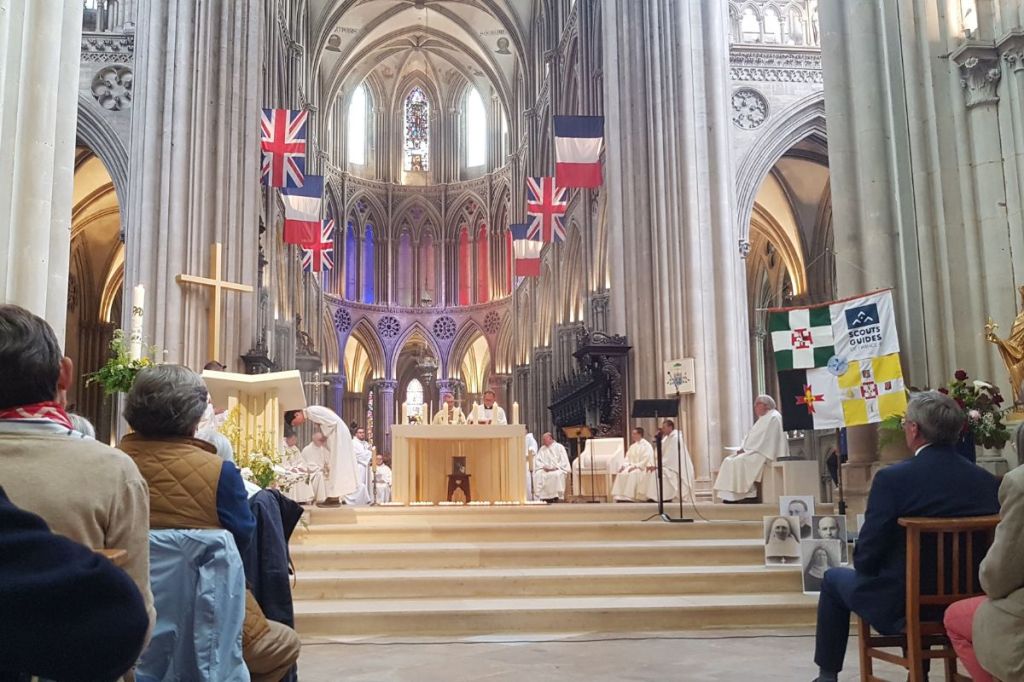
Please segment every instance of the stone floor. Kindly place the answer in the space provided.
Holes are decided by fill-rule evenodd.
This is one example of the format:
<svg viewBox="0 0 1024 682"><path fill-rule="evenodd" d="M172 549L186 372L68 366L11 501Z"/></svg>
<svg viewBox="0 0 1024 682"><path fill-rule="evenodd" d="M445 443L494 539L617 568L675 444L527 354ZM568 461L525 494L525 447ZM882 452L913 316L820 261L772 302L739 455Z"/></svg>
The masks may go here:
<svg viewBox="0 0 1024 682"><path fill-rule="evenodd" d="M806 630L784 630L776 631L739 631L606 635L518 635L511 637L475 637L443 640L410 638L331 641L321 639L305 641L300 662L300 682L388 682L392 681L453 682L480 680L491 682L562 682L610 680L631 682L673 680L692 682L754 681L759 682L811 682L817 672L812 662L813 634ZM846 670L839 678L845 682L859 680L855 639L851 638ZM890 666L878 665L874 673L886 679L902 682L907 675ZM932 680L941 679L941 664L933 671Z"/></svg>

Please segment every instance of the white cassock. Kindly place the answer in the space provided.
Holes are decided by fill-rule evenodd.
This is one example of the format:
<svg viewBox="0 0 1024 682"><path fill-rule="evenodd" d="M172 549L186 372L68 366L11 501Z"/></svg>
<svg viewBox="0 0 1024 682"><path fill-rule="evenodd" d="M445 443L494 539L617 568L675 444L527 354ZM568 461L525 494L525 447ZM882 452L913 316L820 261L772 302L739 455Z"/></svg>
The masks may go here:
<svg viewBox="0 0 1024 682"><path fill-rule="evenodd" d="M357 490L344 498L347 505L369 505L373 499L369 486L371 474L370 469L373 457L371 446L365 441L354 437L351 442L355 458L357 471Z"/></svg>
<svg viewBox="0 0 1024 682"><path fill-rule="evenodd" d="M328 453L324 468L326 476L326 498L342 498L359 490L357 466L353 450L352 438L348 427L337 414L328 408L320 406L310 406L303 410L307 419L316 424L326 438L326 446Z"/></svg>
<svg viewBox="0 0 1024 682"><path fill-rule="evenodd" d="M570 471L570 465L566 449L560 444L555 442L550 446L542 446L536 456L534 470L534 498L538 500L545 500L564 497L566 485L566 478ZM555 469L553 471L544 471L545 468Z"/></svg>
<svg viewBox="0 0 1024 682"><path fill-rule="evenodd" d="M508 423L505 411L501 406L495 404L490 409L482 405L478 405L476 414L470 414L468 418L469 423L474 424L486 424L505 425Z"/></svg>
<svg viewBox="0 0 1024 682"><path fill-rule="evenodd" d="M376 492L376 503L381 504L386 503L391 501L392 482L392 472L389 466L385 464L381 464L377 466L374 475L374 484Z"/></svg>
<svg viewBox="0 0 1024 682"><path fill-rule="evenodd" d="M447 411L443 409L435 414L432 424L438 424L457 425L466 424L466 418L460 407L455 407Z"/></svg>
<svg viewBox="0 0 1024 682"><path fill-rule="evenodd" d="M286 468L297 470L304 476L305 480L296 483L286 492L286 496L298 502L306 502L310 501L321 502L326 498L326 483L324 473L324 465L328 461L329 453L326 447L319 446L314 443L310 443L300 452L294 447L288 449L286 453Z"/></svg>
<svg viewBox="0 0 1024 682"><path fill-rule="evenodd" d="M664 501L674 500L678 496L685 498L689 496L695 476L693 463L686 444L679 429L675 429L667 436L662 439ZM647 493L649 499L658 500L657 486L657 475L649 481ZM680 478L682 486L679 490Z"/></svg>
<svg viewBox="0 0 1024 682"><path fill-rule="evenodd" d="M652 485L657 491L656 472L648 469L656 466L655 453L652 445L644 438L631 445L625 456L625 461L615 479L612 490L613 499L630 501L645 502L649 499L648 495Z"/></svg>
<svg viewBox="0 0 1024 682"><path fill-rule="evenodd" d="M530 501L534 500L533 489L530 466L530 458L531 454L536 457L538 449L538 444L532 433L527 433L525 441L526 447L526 499Z"/></svg>
<svg viewBox="0 0 1024 682"><path fill-rule="evenodd" d="M769 461L774 461L789 454L788 441L782 427L782 415L776 410L772 410L757 419L743 441L740 452L730 455L723 460L714 487L720 499L733 501L756 497L756 483L760 481L764 470Z"/></svg>

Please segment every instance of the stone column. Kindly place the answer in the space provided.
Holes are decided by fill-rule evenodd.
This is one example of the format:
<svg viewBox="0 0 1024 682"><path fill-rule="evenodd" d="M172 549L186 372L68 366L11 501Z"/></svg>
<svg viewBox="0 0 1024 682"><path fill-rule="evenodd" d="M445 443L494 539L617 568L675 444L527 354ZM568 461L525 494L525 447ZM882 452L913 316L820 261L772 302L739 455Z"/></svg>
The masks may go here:
<svg viewBox="0 0 1024 682"><path fill-rule="evenodd" d="M510 392L509 388L511 384L512 378L510 374L491 374L488 380L488 388L496 393L496 402L505 409L507 417L510 423L512 418Z"/></svg>
<svg viewBox="0 0 1024 682"><path fill-rule="evenodd" d="M738 442L751 422L745 274L738 250L732 208L734 174L731 161L727 7L721 2L603 0L604 58L608 248L612 288L609 332L624 333L633 347L632 394L638 397L662 397L662 362L683 357L696 358L697 394L686 399L681 424L700 479L709 479L721 457L723 446Z"/></svg>
<svg viewBox="0 0 1024 682"><path fill-rule="evenodd" d="M344 374L336 373L329 373L322 376L327 385L327 389L326 393L329 400L329 407L348 421L351 421L351 415L344 415L344 400L346 388L346 378ZM361 422L362 418L357 415L357 420Z"/></svg>
<svg viewBox="0 0 1024 682"><path fill-rule="evenodd" d="M207 358L209 292L194 286L180 286L174 279L178 273L209 275L211 243L222 242L224 251L223 275L233 281L254 285L256 280L259 195L258 145L263 33L263 3L253 0L225 3L196 3L189 0L150 0L139 5L135 93L130 153L130 208L126 234L126 288L142 283L147 287L144 339L164 350L164 360L201 368ZM254 294L232 293L225 298L220 360L235 370L239 355L254 344L254 315L257 303Z"/></svg>
<svg viewBox="0 0 1024 682"><path fill-rule="evenodd" d="M83 5L79 0L0 0L0 129L5 150L0 159L0 301L18 304L45 318L53 328L60 343L64 343L70 249L70 235L77 115L77 98Z"/></svg>
<svg viewBox="0 0 1024 682"><path fill-rule="evenodd" d="M385 452L391 453L391 426L396 423L395 402L395 392L397 388L398 382L394 380L377 380L376 385L381 399L375 412L380 415L379 421L375 426L378 436L384 444L383 448Z"/></svg>

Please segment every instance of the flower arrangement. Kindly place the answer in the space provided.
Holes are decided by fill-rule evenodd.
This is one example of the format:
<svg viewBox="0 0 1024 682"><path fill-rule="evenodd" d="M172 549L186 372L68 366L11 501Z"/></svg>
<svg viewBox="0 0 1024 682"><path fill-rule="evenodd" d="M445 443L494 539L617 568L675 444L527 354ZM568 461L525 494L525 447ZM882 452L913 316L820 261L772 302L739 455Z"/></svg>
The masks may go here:
<svg viewBox="0 0 1024 682"><path fill-rule="evenodd" d="M113 395L119 393L128 393L139 371L155 364L151 357L154 347L149 348L147 354L137 359L131 359L128 344L122 329L118 329L113 332L113 336L109 346L111 354L105 365L96 372L87 377L87 385L98 384L102 386L106 395Z"/></svg>
<svg viewBox="0 0 1024 682"><path fill-rule="evenodd" d="M288 479L287 471L282 467L282 456L269 435L259 429L252 434L242 434L239 407L232 407L220 430L231 443L235 456L235 462L241 471L243 478L254 483L262 488L277 487L287 490L295 482Z"/></svg>
<svg viewBox="0 0 1024 682"><path fill-rule="evenodd" d="M989 383L977 380L971 381L966 371L960 368L955 372L953 381L948 384L948 388L939 388L940 392L950 395L964 410L967 416L965 431L973 434L976 444L986 448L1002 448L1011 437L1003 422L1003 411L1000 407L1004 400L998 388Z"/></svg>

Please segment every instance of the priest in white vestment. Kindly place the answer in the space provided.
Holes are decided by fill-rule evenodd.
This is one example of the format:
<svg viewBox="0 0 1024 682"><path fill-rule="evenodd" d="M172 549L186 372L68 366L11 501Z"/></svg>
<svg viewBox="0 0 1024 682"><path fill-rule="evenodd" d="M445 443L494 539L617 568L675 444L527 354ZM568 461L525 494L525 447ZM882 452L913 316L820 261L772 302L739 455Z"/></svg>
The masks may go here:
<svg viewBox="0 0 1024 682"><path fill-rule="evenodd" d="M754 410L757 419L744 439L739 450L723 460L714 488L719 498L725 502L736 502L747 499L756 499L758 495L757 485L761 480L765 467L775 460L789 455L788 440L783 430L781 414L777 411L774 399L767 395L760 395L755 399Z"/></svg>
<svg viewBox="0 0 1024 682"><path fill-rule="evenodd" d="M652 485L657 489L656 477L657 469L654 449L650 442L645 439L645 433L643 428L638 427L632 430L631 436L633 441L625 456L625 460L616 476L612 490L613 499L617 501L645 502L649 499L648 495Z"/></svg>
<svg viewBox="0 0 1024 682"><path fill-rule="evenodd" d="M326 498L323 504L327 506L339 506L341 498L359 490L357 468L350 431L340 416L328 408L320 406L311 406L302 410L290 411L285 414L285 422L293 427L302 425L307 419L317 425L326 440L325 445L327 452L323 468L325 476Z"/></svg>
<svg viewBox="0 0 1024 682"><path fill-rule="evenodd" d="M382 454L375 455L375 467L373 473L373 478L375 493L375 504L384 504L391 501L392 487L392 471L390 467L384 463L384 458Z"/></svg>
<svg viewBox="0 0 1024 682"><path fill-rule="evenodd" d="M533 493L533 468L535 465L535 459L539 449L538 444L533 434L528 432L525 439L526 459L526 499L531 502L535 499ZM531 463L531 455L534 459L534 464Z"/></svg>
<svg viewBox="0 0 1024 682"><path fill-rule="evenodd" d="M534 470L534 499L547 501L564 498L567 476L570 472L570 464L566 450L563 446L555 441L552 435L549 431L542 436L542 444L536 456Z"/></svg>
<svg viewBox="0 0 1024 682"><path fill-rule="evenodd" d="M680 497L685 498L690 497L694 479L694 466L685 441L680 430L676 429L674 421L665 419L660 428L663 465L663 501L670 501ZM657 476L653 476L648 485L647 495L649 499L658 500Z"/></svg>
<svg viewBox="0 0 1024 682"><path fill-rule="evenodd" d="M502 407L496 404L496 396L495 392L491 390L487 390L483 396L483 406L477 406L476 411L468 416L469 423L476 424L492 424L503 425L508 424L506 413Z"/></svg>
<svg viewBox="0 0 1024 682"><path fill-rule="evenodd" d="M365 429L356 426L352 445L356 461L358 489L345 497L345 503L349 505L367 505L372 502L371 479L371 466L373 459L373 449L366 440Z"/></svg>
<svg viewBox="0 0 1024 682"><path fill-rule="evenodd" d="M322 502L325 498L325 488L323 464L326 459L325 437L318 431L314 433L313 443L301 452L297 446L297 436L293 429L285 438L284 465L295 482L283 493L289 498L301 504L311 504L315 502Z"/></svg>
<svg viewBox="0 0 1024 682"><path fill-rule="evenodd" d="M432 424L458 425L466 424L466 417L461 408L456 406L454 396L450 393L445 393L442 397L442 408L435 414Z"/></svg>

